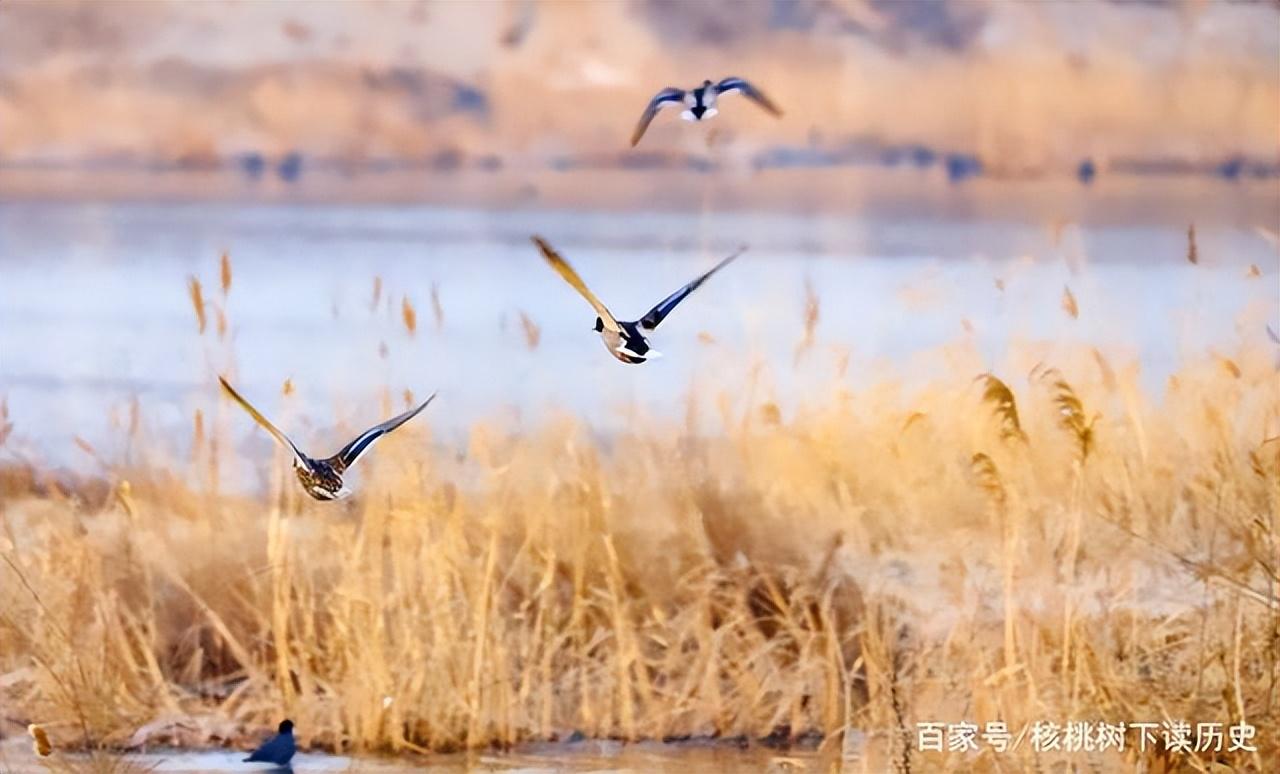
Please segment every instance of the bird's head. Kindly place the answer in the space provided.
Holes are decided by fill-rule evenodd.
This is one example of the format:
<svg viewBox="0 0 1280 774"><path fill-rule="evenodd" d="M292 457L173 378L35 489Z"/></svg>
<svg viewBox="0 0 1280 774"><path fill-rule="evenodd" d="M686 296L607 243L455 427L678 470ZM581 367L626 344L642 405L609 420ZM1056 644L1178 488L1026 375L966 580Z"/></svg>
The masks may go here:
<svg viewBox="0 0 1280 774"><path fill-rule="evenodd" d="M703 84L701 85L705 88L708 87L712 85L712 81L710 80L704 80Z"/></svg>
<svg viewBox="0 0 1280 774"><path fill-rule="evenodd" d="M593 330L596 332L603 332L604 328L602 319L599 317L597 317L594 324Z"/></svg>
<svg viewBox="0 0 1280 774"><path fill-rule="evenodd" d="M295 723L288 719L284 719L278 726L278 732L281 734L291 734Z"/></svg>

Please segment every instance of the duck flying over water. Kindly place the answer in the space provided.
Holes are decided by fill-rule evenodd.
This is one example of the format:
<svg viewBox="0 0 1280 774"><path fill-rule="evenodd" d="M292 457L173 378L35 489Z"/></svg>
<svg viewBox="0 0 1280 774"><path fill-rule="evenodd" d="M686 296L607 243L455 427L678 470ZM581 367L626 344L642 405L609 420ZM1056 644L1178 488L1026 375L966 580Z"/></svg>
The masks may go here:
<svg viewBox="0 0 1280 774"><path fill-rule="evenodd" d="M739 256L746 248L742 247L721 261L711 269L672 293L652 308L641 318L635 322L618 321L603 303L590 290L572 267L541 237L533 236L532 240L541 252L545 260L575 289L583 296L598 313L593 330L599 333L610 353L623 363L638 364L662 355L652 348L645 334L656 329L677 305L715 273Z"/></svg>
<svg viewBox="0 0 1280 774"><path fill-rule="evenodd" d="M671 87L665 88L653 97L642 114L631 136L631 146L635 147L658 112L667 105L682 104L685 108L680 115L687 121L700 121L715 116L718 112L716 105L719 96L729 92L738 91L777 118L783 113L770 99L746 80L731 76L716 83L706 79L701 86L688 90Z"/></svg>
<svg viewBox="0 0 1280 774"><path fill-rule="evenodd" d="M342 499L352 492L343 482L343 475L377 440L401 426L422 411L436 396L435 392L416 407L367 430L349 443L334 455L325 459L308 458L295 444L241 396L223 377L219 376L221 386L253 419L294 454L293 469L304 490L315 499L325 501Z"/></svg>
<svg viewBox="0 0 1280 774"><path fill-rule="evenodd" d="M270 763L280 767L287 767L296 752L296 746L293 735L293 721L286 719L279 724L277 734L250 754L247 758L243 759L244 762L253 762Z"/></svg>

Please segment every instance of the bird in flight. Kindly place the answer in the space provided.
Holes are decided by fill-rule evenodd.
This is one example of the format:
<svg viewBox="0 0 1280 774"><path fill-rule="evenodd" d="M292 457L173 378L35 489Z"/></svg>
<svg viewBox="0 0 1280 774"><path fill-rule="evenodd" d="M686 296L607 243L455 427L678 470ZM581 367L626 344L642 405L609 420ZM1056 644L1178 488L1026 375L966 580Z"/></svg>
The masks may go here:
<svg viewBox="0 0 1280 774"><path fill-rule="evenodd" d="M369 429L350 442L334 455L325 459L316 459L307 456L282 432L270 422L238 393L223 377L219 376L221 386L253 419L294 454L293 469L304 490L315 499L325 501L342 499L352 492L343 482L343 474L381 437L393 431L419 413L436 397L435 392L418 406Z"/></svg>
<svg viewBox="0 0 1280 774"><path fill-rule="evenodd" d="M645 333L655 330L677 305L715 273L739 256L747 248L741 247L708 271L680 288L662 300L636 322L618 321L609 310L590 290L572 267L541 237L533 236L532 240L541 252L545 260L575 289L587 300L598 314L593 330L599 333L610 353L623 363L638 364L661 355L651 347Z"/></svg>
<svg viewBox="0 0 1280 774"><path fill-rule="evenodd" d="M278 725L278 733L251 753L247 758L243 759L244 762L254 762L271 763L281 767L287 767L296 752L296 747L292 731L294 725L291 720L285 719Z"/></svg>
<svg viewBox="0 0 1280 774"><path fill-rule="evenodd" d="M680 116L688 121L700 121L715 116L718 112L716 105L718 97L728 92L738 91L777 118L783 113L770 99L746 80L735 77L728 77L716 83L706 79L702 85L689 90L669 87L657 93L648 104L634 129L631 139L631 146L635 147L658 112L667 105L679 104L685 107Z"/></svg>

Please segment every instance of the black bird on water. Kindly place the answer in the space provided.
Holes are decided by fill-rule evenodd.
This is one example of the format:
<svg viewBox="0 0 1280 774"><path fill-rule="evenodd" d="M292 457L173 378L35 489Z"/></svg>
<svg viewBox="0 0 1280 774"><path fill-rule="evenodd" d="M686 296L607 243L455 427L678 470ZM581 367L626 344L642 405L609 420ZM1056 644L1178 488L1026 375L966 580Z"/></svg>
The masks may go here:
<svg viewBox="0 0 1280 774"><path fill-rule="evenodd" d="M593 330L599 333L608 350L615 358L625 363L638 364L662 355L651 347L644 332L653 331L670 314L677 305L715 273L740 255L746 248L742 247L709 270L666 297L637 321L619 321L589 289L573 268L542 238L533 235L532 240L541 252L545 260L575 289L589 302L598 314Z"/></svg>
<svg viewBox="0 0 1280 774"><path fill-rule="evenodd" d="M729 92L740 92L775 117L781 116L782 112L764 93L742 78L728 77L716 83L706 79L701 86L688 90L671 87L663 89L651 99L635 127L631 140L632 148L637 144L658 112L667 105L676 104L684 106L681 117L688 121L702 121L718 114L716 104L719 96Z"/></svg>
<svg viewBox="0 0 1280 774"><path fill-rule="evenodd" d="M296 751L295 741L293 735L293 721L286 719L279 724L278 733L251 753L243 762L255 762L270 763L284 768L288 766Z"/></svg>
<svg viewBox="0 0 1280 774"><path fill-rule="evenodd" d="M296 445L232 388L225 378L219 376L221 387L257 422L282 444L291 450L294 455L293 468L298 479L305 491L315 499L324 501L337 500L350 495L350 489L345 486L342 476L378 439L394 430L418 414L436 397L435 392L418 406L371 428L349 443L333 456L326 459L313 459L301 452Z"/></svg>

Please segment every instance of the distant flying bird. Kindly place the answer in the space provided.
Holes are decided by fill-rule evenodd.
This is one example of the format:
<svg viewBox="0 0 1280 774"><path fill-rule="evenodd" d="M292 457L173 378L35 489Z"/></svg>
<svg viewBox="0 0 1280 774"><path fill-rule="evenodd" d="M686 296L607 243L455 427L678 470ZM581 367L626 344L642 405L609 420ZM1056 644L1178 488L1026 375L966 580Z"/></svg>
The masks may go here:
<svg viewBox="0 0 1280 774"><path fill-rule="evenodd" d="M342 476L378 439L394 430L418 414L436 397L435 392L418 406L367 430L345 446L333 456L326 459L313 459L301 452L296 445L232 388L224 378L219 375L219 380L224 390L279 442L289 448L294 454L293 468L298 479L307 493L317 500L338 500L350 494L350 490L344 485Z"/></svg>
<svg viewBox="0 0 1280 774"><path fill-rule="evenodd" d="M278 733L244 759L244 762L257 762L270 763L283 767L288 766L296 751L296 747L293 735L293 721L286 719L281 722L278 727Z"/></svg>
<svg viewBox="0 0 1280 774"><path fill-rule="evenodd" d="M719 96L732 91L740 92L774 116L781 116L782 111L759 90L745 80L735 77L728 77L715 84L709 80L691 90L684 90L672 87L665 88L653 97L642 114L631 137L631 147L636 146L659 110L670 104L683 104L686 109L680 114L686 121L700 121L717 115L718 110L715 106Z"/></svg>
<svg viewBox="0 0 1280 774"><path fill-rule="evenodd" d="M710 277L741 254L746 248L742 247L708 271L682 287L664 299L646 313L640 320L632 322L618 321L607 308L588 288L573 268L542 238L533 235L532 241L537 245L546 261L575 289L588 301L598 314L593 330L599 333L607 348L613 356L624 363L639 364L662 355L651 348L644 332L653 331L667 317L676 306Z"/></svg>

